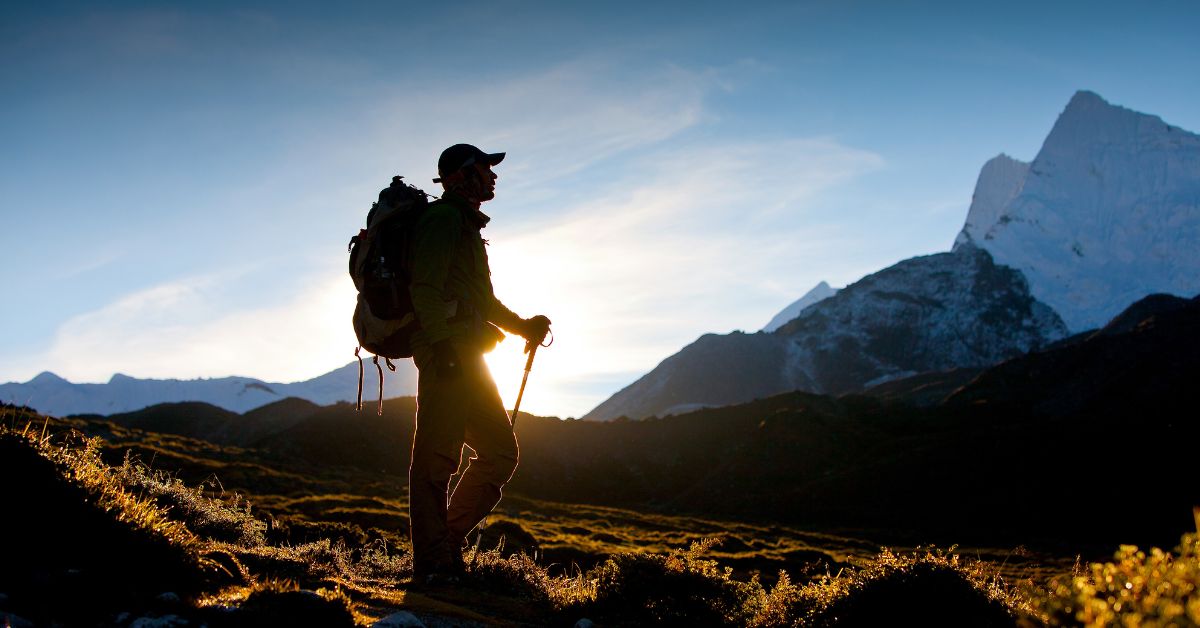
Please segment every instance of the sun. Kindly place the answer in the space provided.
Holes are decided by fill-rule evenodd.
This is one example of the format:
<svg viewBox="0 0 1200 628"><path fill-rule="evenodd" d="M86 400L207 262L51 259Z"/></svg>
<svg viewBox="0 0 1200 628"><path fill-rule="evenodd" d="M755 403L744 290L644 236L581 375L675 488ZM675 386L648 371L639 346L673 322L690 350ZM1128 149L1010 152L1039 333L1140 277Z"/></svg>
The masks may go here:
<svg viewBox="0 0 1200 628"><path fill-rule="evenodd" d="M494 350L485 356L485 360L496 384L507 410L511 411L516 400L527 359L527 355L522 352L526 341L517 335L510 335ZM536 387L527 389L522 400L522 407L528 411L537 404L538 398L544 397L545 379L544 374L540 393ZM541 366L537 357L545 357L544 353L540 356L535 356L534 370Z"/></svg>

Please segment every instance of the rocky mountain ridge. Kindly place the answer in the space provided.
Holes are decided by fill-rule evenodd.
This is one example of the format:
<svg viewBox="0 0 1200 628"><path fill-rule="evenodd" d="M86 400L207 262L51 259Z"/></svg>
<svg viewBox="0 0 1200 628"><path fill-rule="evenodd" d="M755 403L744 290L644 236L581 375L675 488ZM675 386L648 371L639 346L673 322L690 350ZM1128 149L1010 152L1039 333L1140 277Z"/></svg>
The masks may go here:
<svg viewBox="0 0 1200 628"><path fill-rule="evenodd" d="M853 392L892 379L963 366L984 366L1034 350L1066 336L1066 327L1051 309L1031 297L1023 277L1014 270L994 264L988 252L975 247L961 247L955 251L910 259L868 276L804 310L799 316L772 333L706 335L661 363L653 370L582 418L596 420L682 413L699 407L730 405L794 390L831 394Z"/></svg>

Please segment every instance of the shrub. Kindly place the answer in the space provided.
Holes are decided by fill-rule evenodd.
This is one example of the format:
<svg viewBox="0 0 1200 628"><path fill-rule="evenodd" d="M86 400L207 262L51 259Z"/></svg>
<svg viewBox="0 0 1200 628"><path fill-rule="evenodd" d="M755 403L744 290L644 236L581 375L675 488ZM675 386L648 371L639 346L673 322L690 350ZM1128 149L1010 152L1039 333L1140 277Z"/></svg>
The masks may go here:
<svg viewBox="0 0 1200 628"><path fill-rule="evenodd" d="M1120 546L1112 562L1092 563L1086 571L1054 580L1042 598L1050 625L1121 626L1200 626L1200 534L1186 534L1176 549L1177 556L1153 547L1148 553L1133 546Z"/></svg>
<svg viewBox="0 0 1200 628"><path fill-rule="evenodd" d="M687 622L701 625L742 624L748 620L745 600L760 597L762 589L755 578L748 583L733 580L731 568L720 568L716 562L702 556L716 544L716 539L705 539L694 543L686 550L674 550L666 554L624 553L611 558L587 574L587 578L595 582L595 601L585 606L599 615L633 623L660 623Z"/></svg>
<svg viewBox="0 0 1200 628"><path fill-rule="evenodd" d="M783 571L776 586L759 600L750 624L756 626L795 625L940 625L1013 626L1018 615L1029 611L1028 603L1015 588L1005 584L994 568L978 561L965 560L951 550L924 549L906 555L886 549L862 567L824 576L815 582L802 586L794 585Z"/></svg>

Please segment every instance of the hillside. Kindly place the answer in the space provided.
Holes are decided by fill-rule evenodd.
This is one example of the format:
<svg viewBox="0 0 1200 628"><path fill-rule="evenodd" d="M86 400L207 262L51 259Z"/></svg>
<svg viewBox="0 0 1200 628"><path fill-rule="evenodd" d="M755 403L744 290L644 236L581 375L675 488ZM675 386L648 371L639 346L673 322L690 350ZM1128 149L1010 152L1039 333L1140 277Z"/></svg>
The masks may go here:
<svg viewBox="0 0 1200 628"><path fill-rule="evenodd" d="M1102 541L1122 535L1139 535L1160 542L1188 524L1191 506L1200 503L1191 463L1200 427L1194 416L1193 382L1200 376L1200 301L1150 297L1116 318L1129 330L1099 332L1074 344L1009 360L986 370L933 407L921 409L897 393L888 404L861 395L835 399L795 392L746 405L704 410L657 420L611 424L612 431L596 426L579 435L565 425L522 459L546 455L544 464L581 478L589 492L680 511L751 515L790 521L928 533L970 530L994 541L1036 536L1048 541ZM1126 447L1111 455L1097 454L1096 465L1157 469L1152 482L1137 474L1105 473L1094 483L1073 486L1068 500L1052 478L1068 478L1079 461L1071 452L1113 452L1118 443L1154 443L1149 447ZM1104 503L1114 495L1140 495L1145 506L1096 519L1078 504ZM546 477L544 485L523 490L570 500L571 481L555 484ZM917 381L912 394L922 395L924 382Z"/></svg>

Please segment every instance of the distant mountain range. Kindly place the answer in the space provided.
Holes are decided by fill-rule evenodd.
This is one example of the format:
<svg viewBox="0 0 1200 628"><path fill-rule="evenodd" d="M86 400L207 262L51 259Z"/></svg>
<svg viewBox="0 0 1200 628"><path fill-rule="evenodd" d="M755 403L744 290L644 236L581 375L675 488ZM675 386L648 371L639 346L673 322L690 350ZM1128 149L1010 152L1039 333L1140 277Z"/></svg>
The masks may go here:
<svg viewBox="0 0 1200 628"><path fill-rule="evenodd" d="M321 405L357 399L359 363L355 361L316 378L296 383L271 383L244 377L180 380L139 379L120 374L114 375L106 384L74 384L50 372L43 372L28 382L0 384L0 400L31 407L43 413L59 416L78 414L109 414L130 412L158 404L185 401L204 402L235 413L244 412L291 397L299 398ZM410 360L395 361L396 372L385 369L384 398L416 394L416 370ZM364 360L363 401L378 400L378 371L369 360Z"/></svg>
<svg viewBox="0 0 1200 628"><path fill-rule="evenodd" d="M1033 162L1027 164L1001 154L983 166L965 223L951 252L905 260L820 299L792 304L758 334L705 335L658 365L655 369L593 409L583 418L595 420L675 414L700 407L734 404L792 390L839 394L856 391L918 373L979 368L1038 349L1102 324L1138 298L1161 292L1190 297L1200 291L1200 137L1164 123L1161 119L1111 105L1092 92L1080 91L1069 101Z"/></svg>

